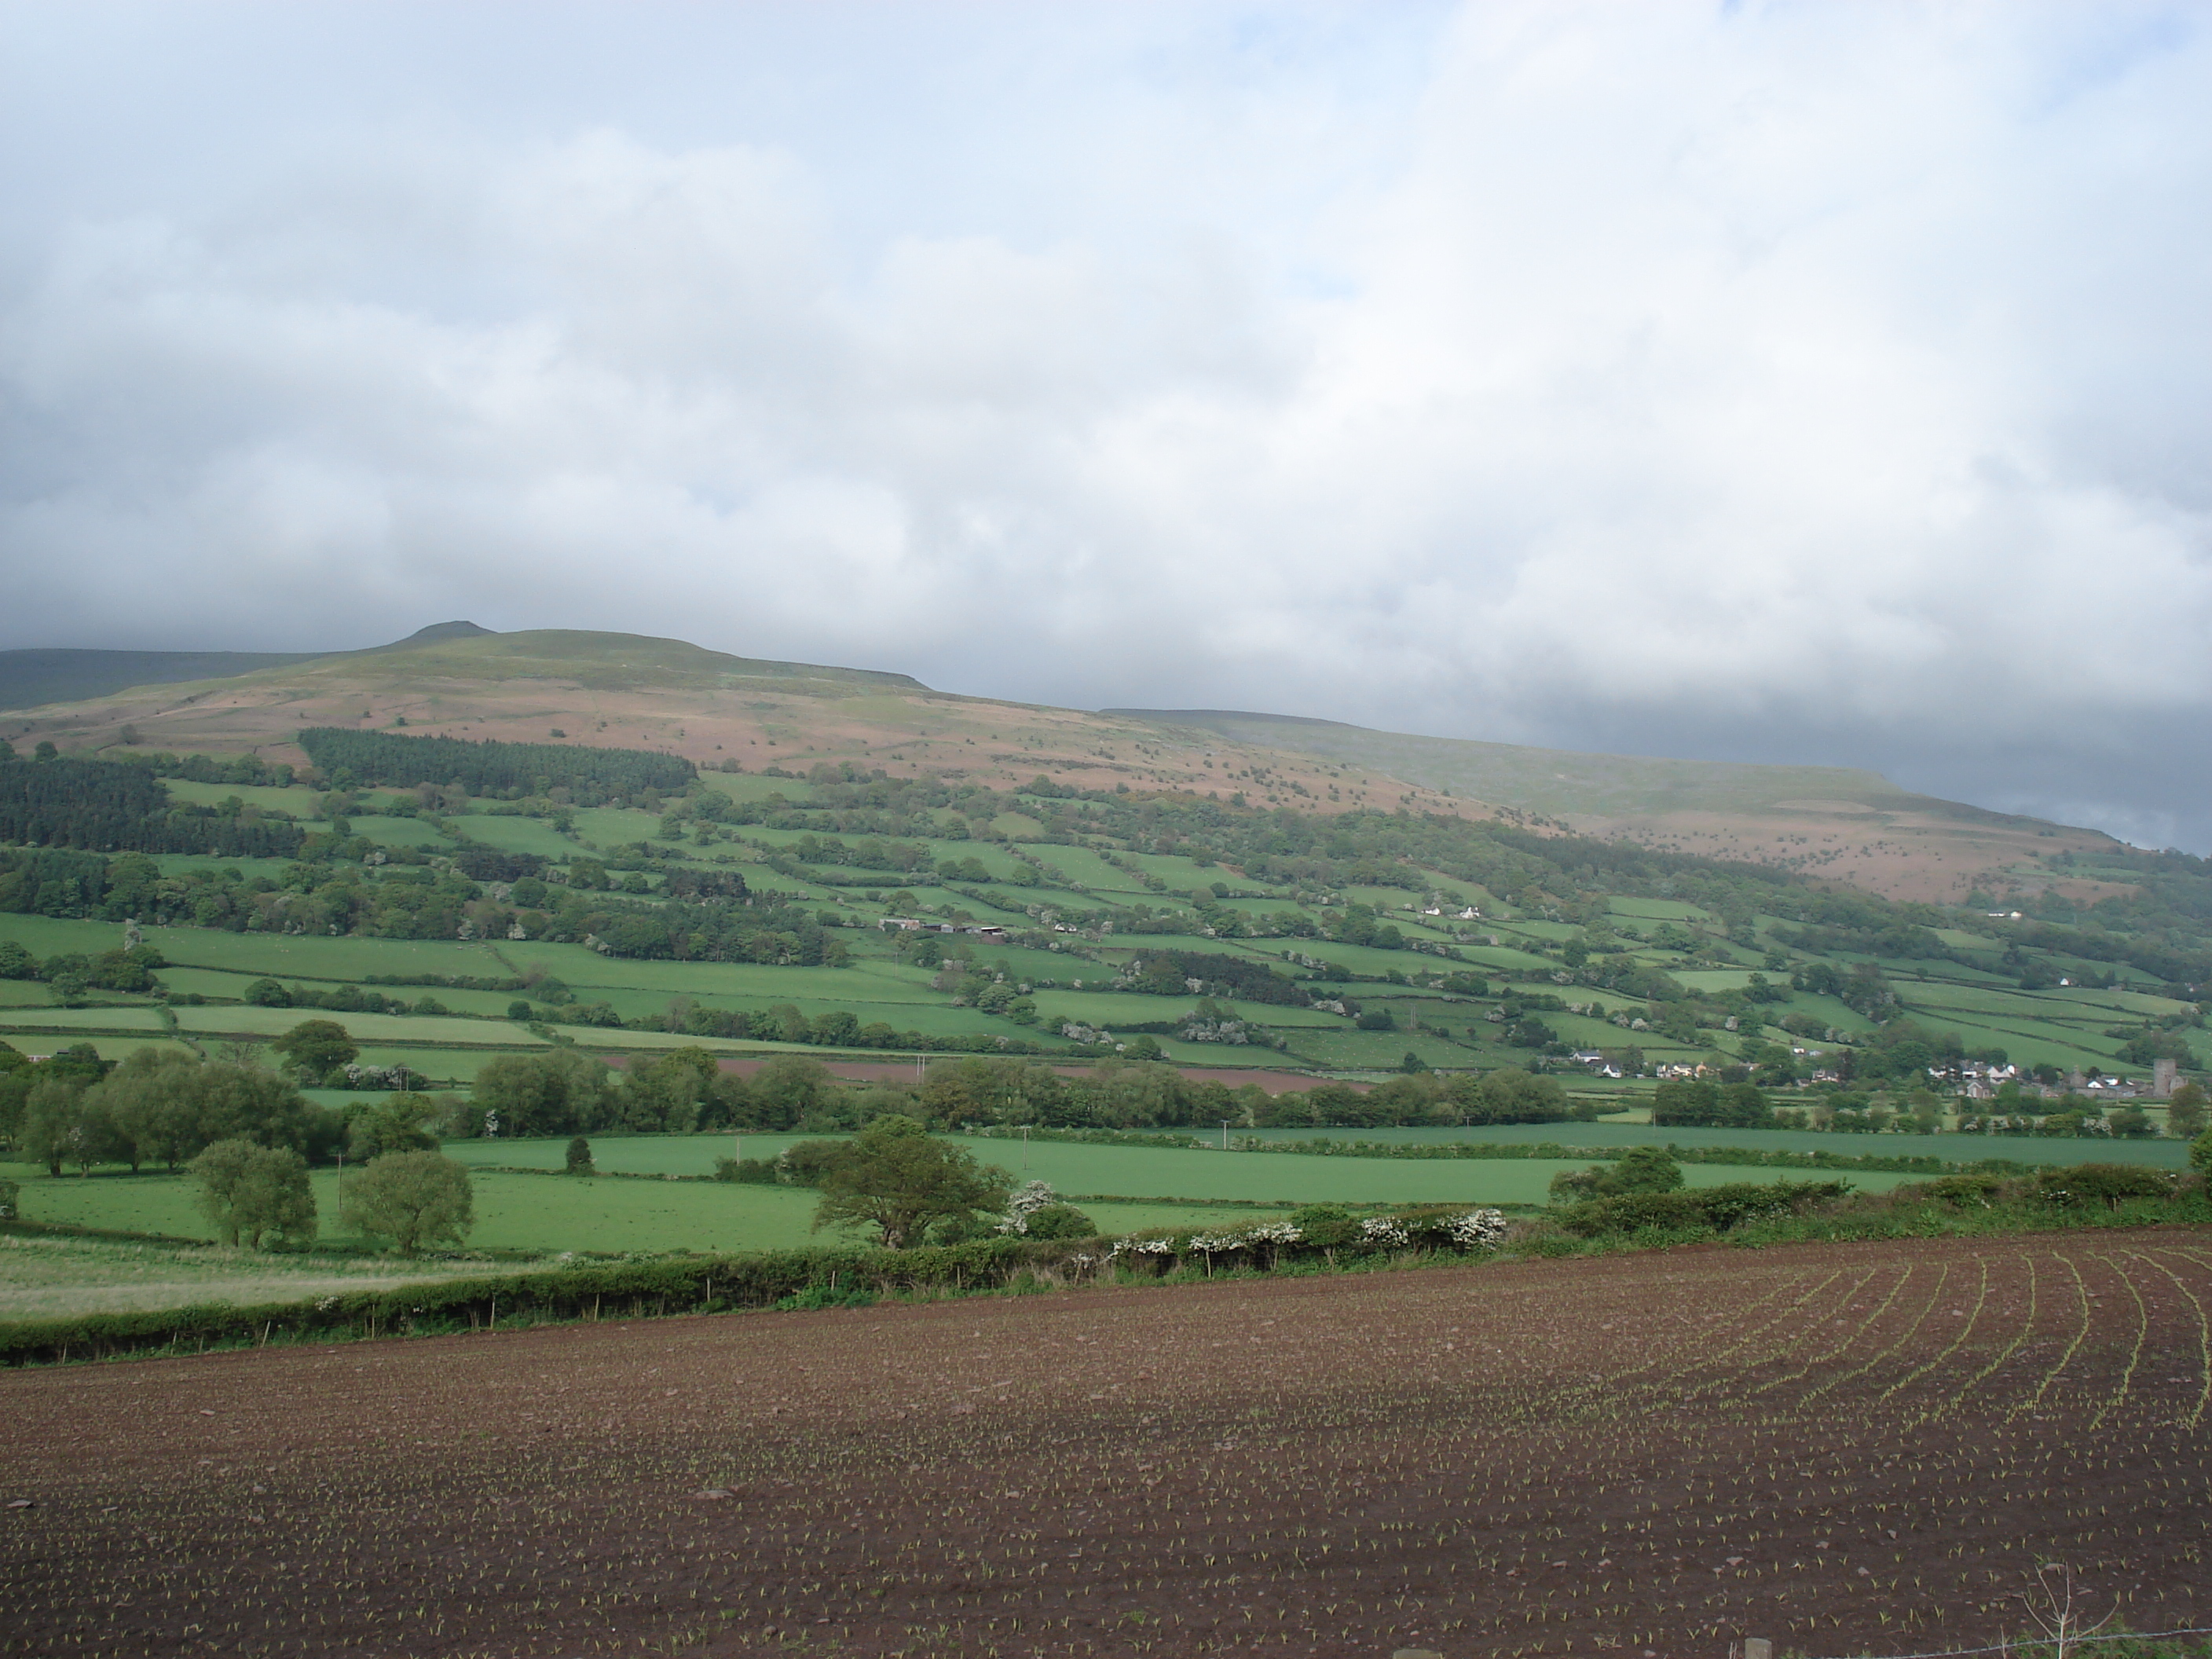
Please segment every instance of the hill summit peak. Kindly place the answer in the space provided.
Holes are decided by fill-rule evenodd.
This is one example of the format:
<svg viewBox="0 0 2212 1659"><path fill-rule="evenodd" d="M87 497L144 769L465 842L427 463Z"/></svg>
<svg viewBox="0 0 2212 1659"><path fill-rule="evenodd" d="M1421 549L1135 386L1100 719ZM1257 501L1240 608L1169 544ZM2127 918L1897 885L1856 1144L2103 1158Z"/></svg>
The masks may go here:
<svg viewBox="0 0 2212 1659"><path fill-rule="evenodd" d="M427 626L396 643L404 645L459 638L469 638L491 635L497 632L465 620L453 620Z"/></svg>

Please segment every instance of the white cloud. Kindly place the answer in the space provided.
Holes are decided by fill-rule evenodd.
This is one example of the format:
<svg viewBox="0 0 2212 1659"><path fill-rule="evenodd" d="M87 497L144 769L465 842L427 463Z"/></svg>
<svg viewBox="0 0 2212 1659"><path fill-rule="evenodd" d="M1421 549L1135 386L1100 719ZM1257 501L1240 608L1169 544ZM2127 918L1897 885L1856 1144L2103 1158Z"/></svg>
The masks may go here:
<svg viewBox="0 0 2212 1659"><path fill-rule="evenodd" d="M680 143L614 94L494 120L461 98L437 120L349 118L283 161L296 95L228 196L163 184L135 210L16 221L0 270L0 543L9 568L9 643L166 641L250 646L398 632L452 613L502 626L594 624L683 635L729 648L907 668L951 688L1072 702L1232 702L1485 735L1569 736L1614 714L1712 732L1769 724L1964 747L2201 709L2212 690L2194 640L2212 623L2208 321L2212 52L2188 9L1525 4L1471 7L1397 73L1387 41L1427 23L1383 9L1297 15L1261 49L1229 26L1271 14L1119 10L1090 45L998 70L1002 96L872 120L859 78L809 124L693 113ZM956 7L910 74L957 80L976 17Z"/></svg>

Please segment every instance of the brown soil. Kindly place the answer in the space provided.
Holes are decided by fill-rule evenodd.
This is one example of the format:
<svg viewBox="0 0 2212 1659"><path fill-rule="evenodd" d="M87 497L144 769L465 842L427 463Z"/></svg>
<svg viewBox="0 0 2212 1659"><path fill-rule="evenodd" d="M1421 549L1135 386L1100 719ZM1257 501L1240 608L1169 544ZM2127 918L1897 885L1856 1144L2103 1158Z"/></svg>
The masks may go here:
<svg viewBox="0 0 2212 1659"><path fill-rule="evenodd" d="M1721 1655L1746 1634L1814 1655L1926 1652L2019 1633L2069 1566L2079 1607L2149 1630L2212 1623L2203 1531L2212 1237L2174 1229L2134 1234L1693 1252L788 1315L743 1315L15 1373L0 1379L2 1496L34 1504L0 1514L0 1652L575 1655L599 1652L1086 1655L1209 1653Z"/></svg>

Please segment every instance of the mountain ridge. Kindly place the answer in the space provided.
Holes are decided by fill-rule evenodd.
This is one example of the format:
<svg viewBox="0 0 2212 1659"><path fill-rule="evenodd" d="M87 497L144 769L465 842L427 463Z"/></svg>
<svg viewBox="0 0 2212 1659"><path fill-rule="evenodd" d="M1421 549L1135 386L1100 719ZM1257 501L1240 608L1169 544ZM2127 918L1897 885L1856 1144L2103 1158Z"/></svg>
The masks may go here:
<svg viewBox="0 0 2212 1659"><path fill-rule="evenodd" d="M2110 837L1912 793L1869 771L1603 755L1377 731L1336 721L1230 710L1068 709L939 691L904 673L734 656L675 639L571 629L496 632L449 622L381 647L306 658L202 680L153 683L19 711L0 721L0 735L82 752L133 747L258 755L305 764L295 740L301 728L324 725L532 742L566 740L679 752L702 766L804 772L817 765L904 776L928 771L1008 787L1041 777L1070 788L1194 793L1243 805L1327 814L1366 809L1495 817L1707 856L1749 860L1898 896L1952 900L2059 889L2092 897L2097 884L2052 872L2048 854L2113 848Z"/></svg>

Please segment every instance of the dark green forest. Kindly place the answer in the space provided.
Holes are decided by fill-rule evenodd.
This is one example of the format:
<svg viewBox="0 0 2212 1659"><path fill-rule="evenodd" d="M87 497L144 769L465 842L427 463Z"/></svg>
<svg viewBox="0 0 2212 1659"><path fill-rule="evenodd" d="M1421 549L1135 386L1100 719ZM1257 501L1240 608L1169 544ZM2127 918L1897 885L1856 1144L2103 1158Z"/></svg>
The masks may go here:
<svg viewBox="0 0 2212 1659"><path fill-rule="evenodd" d="M522 744L319 727L303 730L296 740L334 788L459 785L474 795L546 794L562 789L574 805L590 806L617 799L634 799L651 792L660 794L681 793L696 781L696 768L682 757L650 751L563 744Z"/></svg>
<svg viewBox="0 0 2212 1659"><path fill-rule="evenodd" d="M40 848L82 849L102 853L199 854L230 857L289 857L299 852L305 836L295 823L241 805L207 806L177 803L148 768L52 756L25 760L0 755L0 842Z"/></svg>

